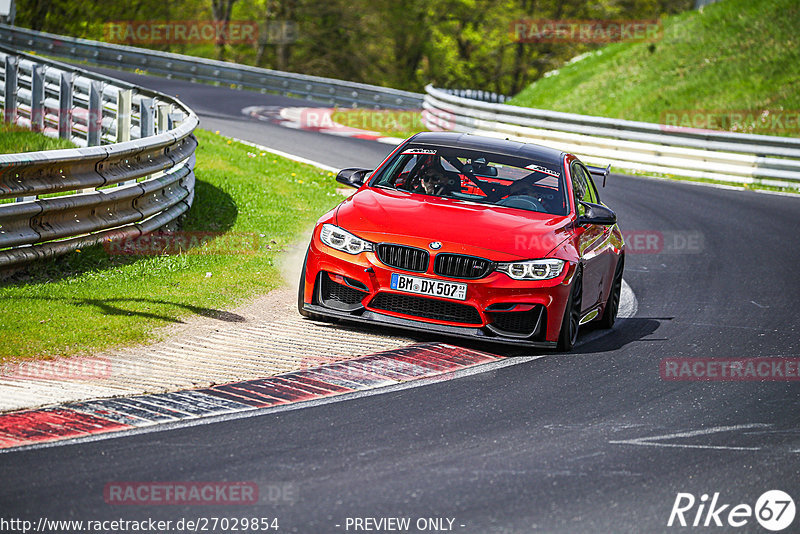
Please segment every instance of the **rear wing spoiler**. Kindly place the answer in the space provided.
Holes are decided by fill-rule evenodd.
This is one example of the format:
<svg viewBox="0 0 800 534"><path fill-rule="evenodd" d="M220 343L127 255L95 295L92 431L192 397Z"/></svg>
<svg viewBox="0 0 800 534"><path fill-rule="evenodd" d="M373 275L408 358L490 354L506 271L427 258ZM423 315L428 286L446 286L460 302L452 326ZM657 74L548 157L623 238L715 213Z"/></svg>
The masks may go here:
<svg viewBox="0 0 800 534"><path fill-rule="evenodd" d="M602 186L605 187L607 178L610 173L610 164L604 168L595 166L591 166L587 165L587 167L594 179L597 180L602 179Z"/></svg>

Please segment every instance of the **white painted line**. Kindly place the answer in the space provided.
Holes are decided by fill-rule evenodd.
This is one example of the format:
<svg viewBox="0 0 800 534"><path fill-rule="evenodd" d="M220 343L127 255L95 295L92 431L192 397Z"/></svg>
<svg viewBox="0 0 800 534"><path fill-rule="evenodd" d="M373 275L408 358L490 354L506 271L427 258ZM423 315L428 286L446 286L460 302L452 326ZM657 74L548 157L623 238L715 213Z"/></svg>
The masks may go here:
<svg viewBox="0 0 800 534"><path fill-rule="evenodd" d="M635 316L638 310L638 301L632 289L623 278L622 284L619 309L618 314L618 318L625 319Z"/></svg>
<svg viewBox="0 0 800 534"><path fill-rule="evenodd" d="M257 149L261 151L266 152L283 157L290 160L314 166L329 172L338 173L339 169L327 165L322 163L274 149L269 147L233 137L227 137L234 141Z"/></svg>
<svg viewBox="0 0 800 534"><path fill-rule="evenodd" d="M702 182L677 178L670 178L645 175L628 175L619 173L623 177L640 178L648 180L662 181L674 183L680 183L726 190L737 191L742 192L747 191L756 193L790 197L800 199L800 194L796 193L784 192L759 189L744 188L740 186Z"/></svg>
<svg viewBox="0 0 800 534"><path fill-rule="evenodd" d="M638 312L638 301L632 289L623 278L620 299L620 305L617 318L619 322L632 317ZM576 348L595 341L613 332L615 329L607 330L602 330L598 329L582 333L579 332L578 342L575 344ZM567 352L566 356L570 355Z"/></svg>
<svg viewBox="0 0 800 534"><path fill-rule="evenodd" d="M376 140L376 141L382 143L396 146L402 143L404 140L403 138L391 137L381 137L377 139Z"/></svg>
<svg viewBox="0 0 800 534"><path fill-rule="evenodd" d="M713 427L706 429L668 434L648 437L636 438L628 440L610 440L609 443L614 444L620 444L693 449L731 450L742 451L759 451L762 447L746 447L707 445L670 443L662 443L657 441L662 440L669 440L702 436L724 432L732 432L755 428L768 428L772 426L771 424L757 423L751 424Z"/></svg>

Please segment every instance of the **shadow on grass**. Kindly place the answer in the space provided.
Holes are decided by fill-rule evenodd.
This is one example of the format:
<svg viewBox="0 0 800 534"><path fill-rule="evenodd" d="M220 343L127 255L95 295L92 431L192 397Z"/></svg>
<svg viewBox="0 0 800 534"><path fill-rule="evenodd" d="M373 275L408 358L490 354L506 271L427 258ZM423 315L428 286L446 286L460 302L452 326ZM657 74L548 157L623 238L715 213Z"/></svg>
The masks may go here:
<svg viewBox="0 0 800 534"><path fill-rule="evenodd" d="M145 298L110 298L104 299L82 298L36 297L0 297L0 303L4 300L40 300L65 302L77 307L86 306L94 306L105 315L114 316L134 316L174 323L183 323L184 321L176 318L151 312L124 308L124 303L146 303L181 308L193 314L226 322L235 323L247 322L243 316L231 312L176 302L170 302L161 300Z"/></svg>
<svg viewBox="0 0 800 534"><path fill-rule="evenodd" d="M54 258L32 263L11 274L4 279L0 275L0 286L21 286L32 284L60 281L87 272L98 272L135 263L152 255L110 254L101 244L84 249ZM195 186L195 196L192 207L184 217L181 223L182 230L188 232L207 232L224 233L232 228L238 216L238 209L234 200L228 193L210 183L198 180Z"/></svg>

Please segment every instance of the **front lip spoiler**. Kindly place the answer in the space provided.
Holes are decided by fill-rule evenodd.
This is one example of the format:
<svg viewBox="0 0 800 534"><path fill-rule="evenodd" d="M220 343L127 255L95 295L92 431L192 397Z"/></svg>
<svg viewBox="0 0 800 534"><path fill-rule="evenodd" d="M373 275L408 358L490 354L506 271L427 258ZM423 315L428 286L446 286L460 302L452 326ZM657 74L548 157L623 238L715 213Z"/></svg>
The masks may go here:
<svg viewBox="0 0 800 534"><path fill-rule="evenodd" d="M540 341L533 341L522 339L493 337L488 335L480 328L459 327L435 324L394 317L367 310L358 316L316 305L304 303L302 309L315 314L347 321L368 324L383 324L396 328L420 332L437 333L460 338L499 344L548 349L554 349L558 346L556 342Z"/></svg>

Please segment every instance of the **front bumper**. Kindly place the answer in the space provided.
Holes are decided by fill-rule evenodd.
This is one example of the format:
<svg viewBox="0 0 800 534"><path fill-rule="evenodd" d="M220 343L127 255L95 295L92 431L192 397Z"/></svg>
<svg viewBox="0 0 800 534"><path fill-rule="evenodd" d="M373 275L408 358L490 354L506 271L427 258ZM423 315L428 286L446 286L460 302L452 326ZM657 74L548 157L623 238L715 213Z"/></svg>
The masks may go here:
<svg viewBox="0 0 800 534"><path fill-rule="evenodd" d="M516 281L502 273L493 272L477 281L442 277L432 272L434 262L431 260L428 272L408 272L383 264L373 252L352 255L332 249L321 243L315 235L310 248L306 263L303 309L314 314L358 323L377 323L399 328L504 344L542 348L555 348L568 296L572 269L550 281ZM467 284L467 299L462 301L409 294L391 289L391 273L401 273L424 278ZM415 309L414 304L426 305Z"/></svg>
<svg viewBox="0 0 800 534"><path fill-rule="evenodd" d="M553 349L557 347L557 342L539 341L487 334L486 328L480 328L449 326L445 324L428 323L415 320L399 318L368 310L364 310L360 315L335 310L321 306L304 303L304 310L319 315L351 322L362 323L383 324L395 328L420 332L443 334L449 336L480 341L538 348Z"/></svg>

